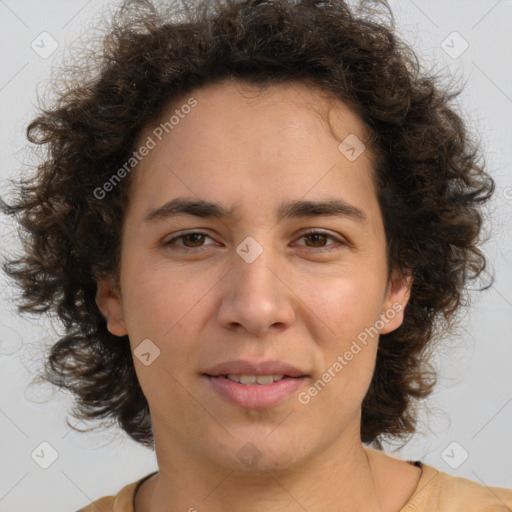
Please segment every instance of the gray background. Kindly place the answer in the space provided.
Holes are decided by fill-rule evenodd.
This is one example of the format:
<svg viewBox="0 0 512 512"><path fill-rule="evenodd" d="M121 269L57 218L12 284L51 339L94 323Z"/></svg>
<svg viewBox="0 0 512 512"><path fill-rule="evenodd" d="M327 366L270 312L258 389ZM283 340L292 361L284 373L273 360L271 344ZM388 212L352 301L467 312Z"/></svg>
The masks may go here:
<svg viewBox="0 0 512 512"><path fill-rule="evenodd" d="M464 318L459 334L443 341L438 348L436 363L440 371L439 384L434 394L421 411L418 434L396 454L407 459L419 459L449 473L492 485L512 488L512 381L510 369L512 358L512 265L511 221L512 217L512 73L510 64L512 0L390 0L399 33L415 50L428 68L432 62L441 74L453 76L455 84L467 84L459 102L471 130L478 135L484 145L487 164L497 182L497 192L489 212L493 233L485 248L497 280L491 290L474 295L474 303ZM30 384L34 374L41 362L41 348L55 341L58 334L50 322L42 318L21 318L15 313L11 299L13 293L1 276L0 286L0 511L5 512L40 511L71 512L102 496L115 493L123 486L157 469L155 456L151 451L139 446L117 430L83 434L74 433L65 423L72 403L71 397L46 386ZM18 176L26 163L24 130L33 113L38 91L48 82L53 64L61 61L76 38L104 8L115 4L104 0L0 0L0 196L4 193L7 178ZM9 254L16 246L12 225L0 215L0 255ZM53 44L59 46L49 57Z"/></svg>

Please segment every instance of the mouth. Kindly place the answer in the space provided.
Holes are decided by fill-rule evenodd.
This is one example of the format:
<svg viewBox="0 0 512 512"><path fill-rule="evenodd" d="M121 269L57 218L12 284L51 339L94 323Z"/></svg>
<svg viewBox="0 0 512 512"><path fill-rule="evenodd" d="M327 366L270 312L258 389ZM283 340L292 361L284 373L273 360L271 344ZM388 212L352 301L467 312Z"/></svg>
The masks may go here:
<svg viewBox="0 0 512 512"><path fill-rule="evenodd" d="M266 385L278 382L284 379L299 379L306 376L274 375L253 375L233 374L229 374L215 375L203 374L208 377L222 379L227 379L234 382L244 385Z"/></svg>
<svg viewBox="0 0 512 512"><path fill-rule="evenodd" d="M242 377L242 382L246 381L249 384L254 383L251 379L261 377L271 377L277 380L284 377L288 377L292 378L306 376L304 372L292 365L283 361L275 360L269 360L261 362L253 362L248 360L238 359L236 360L226 361L203 371L206 375L214 377L224 377L240 381Z"/></svg>
<svg viewBox="0 0 512 512"><path fill-rule="evenodd" d="M273 407L285 402L305 383L309 376L291 364L277 360L270 360L259 362L238 359L220 363L207 370L202 374L209 386L209 390L213 391L215 398L219 398L228 403L244 409L263 409Z"/></svg>
<svg viewBox="0 0 512 512"><path fill-rule="evenodd" d="M214 396L231 405L243 409L259 410L272 408L284 403L297 393L307 380L307 376L293 376L277 374L267 375L252 375L238 374L216 375L202 374L209 386L209 390L213 392Z"/></svg>

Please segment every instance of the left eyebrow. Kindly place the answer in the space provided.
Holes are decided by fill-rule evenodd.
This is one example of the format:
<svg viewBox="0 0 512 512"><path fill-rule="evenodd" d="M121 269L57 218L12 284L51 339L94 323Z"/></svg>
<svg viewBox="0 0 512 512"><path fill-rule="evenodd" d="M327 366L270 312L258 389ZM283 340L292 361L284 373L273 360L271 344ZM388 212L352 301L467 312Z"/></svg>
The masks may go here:
<svg viewBox="0 0 512 512"><path fill-rule="evenodd" d="M282 203L278 210L278 219L291 218L300 218L317 216L322 215L338 216L350 218L361 223L366 223L368 220L367 216L363 210L340 199L334 199L325 201L294 201L286 203Z"/></svg>
<svg viewBox="0 0 512 512"><path fill-rule="evenodd" d="M308 201L300 200L281 203L277 211L277 219L294 218L303 218L323 215L347 217L361 223L368 223L368 218L363 210L340 199L333 199L325 201ZM233 217L234 208L227 208L220 203L202 200L182 198L175 198L157 208L149 210L145 215L144 222L154 222L180 215L188 215L203 218L212 218L225 219Z"/></svg>

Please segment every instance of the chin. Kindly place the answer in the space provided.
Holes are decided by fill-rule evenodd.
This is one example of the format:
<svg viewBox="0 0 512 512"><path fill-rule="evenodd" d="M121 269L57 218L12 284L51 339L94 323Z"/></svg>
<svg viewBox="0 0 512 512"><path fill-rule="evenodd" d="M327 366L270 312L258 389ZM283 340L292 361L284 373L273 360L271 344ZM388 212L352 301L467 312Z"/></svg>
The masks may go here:
<svg viewBox="0 0 512 512"><path fill-rule="evenodd" d="M224 442L218 444L218 449L215 454L210 450L215 463L222 466L228 470L243 474L252 474L287 471L305 464L315 451L313 446L305 445L306 439L311 443L311 437L305 435L303 440L297 433L292 434L283 428L279 436L274 424L273 429L267 428L256 434L253 429L250 433L245 429L235 434L229 430L234 435Z"/></svg>

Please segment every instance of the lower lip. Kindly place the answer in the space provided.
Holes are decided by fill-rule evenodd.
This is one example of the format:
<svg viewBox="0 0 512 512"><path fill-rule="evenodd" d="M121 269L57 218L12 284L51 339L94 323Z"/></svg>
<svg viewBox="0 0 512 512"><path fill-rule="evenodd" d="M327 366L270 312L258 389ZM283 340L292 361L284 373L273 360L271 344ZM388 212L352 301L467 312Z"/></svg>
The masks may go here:
<svg viewBox="0 0 512 512"><path fill-rule="evenodd" d="M215 377L204 375L210 383L214 391L229 402L240 407L250 409L264 409L277 405L296 391L303 383L306 377L285 377L278 381L267 384L251 384L247 385L238 383L229 379L221 377Z"/></svg>

